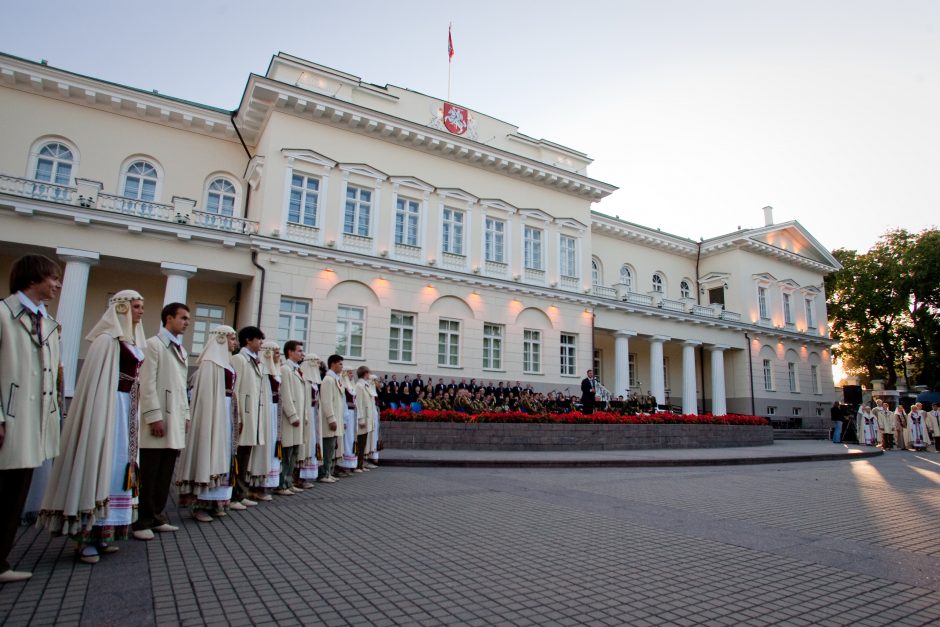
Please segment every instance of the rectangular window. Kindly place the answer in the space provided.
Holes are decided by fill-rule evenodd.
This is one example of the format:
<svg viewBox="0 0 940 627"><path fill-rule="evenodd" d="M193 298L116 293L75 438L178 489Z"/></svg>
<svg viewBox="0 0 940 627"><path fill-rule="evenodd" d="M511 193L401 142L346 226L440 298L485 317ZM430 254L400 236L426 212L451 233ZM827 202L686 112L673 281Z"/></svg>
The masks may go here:
<svg viewBox="0 0 940 627"><path fill-rule="evenodd" d="M485 222L485 260L493 262L504 263L505 261L504 247L505 237L505 222L490 217L486 217Z"/></svg>
<svg viewBox="0 0 940 627"><path fill-rule="evenodd" d="M805 301L806 321L807 327L809 329L816 327L815 308L814 299L807 298Z"/></svg>
<svg viewBox="0 0 940 627"><path fill-rule="evenodd" d="M768 416L772 416L776 415L778 409L774 406L768 406L767 408L767 412L766 412Z"/></svg>
<svg viewBox="0 0 940 627"><path fill-rule="evenodd" d="M524 262L525 268L536 270L543 270L542 251L542 243L543 231L534 227L526 226L524 229Z"/></svg>
<svg viewBox="0 0 940 627"><path fill-rule="evenodd" d="M410 363L414 361L413 357L416 314L392 310L390 317L389 356L389 362L403 362Z"/></svg>
<svg viewBox="0 0 940 627"><path fill-rule="evenodd" d="M318 227L318 213L319 179L301 174L293 173L291 179L291 184L287 222L312 227Z"/></svg>
<svg viewBox="0 0 940 627"><path fill-rule="evenodd" d="M603 360L602 350L593 350L593 356L592 361L594 378L599 382L603 382L602 374Z"/></svg>
<svg viewBox="0 0 940 627"><path fill-rule="evenodd" d="M192 319L192 324L193 332L190 353L195 355L201 353L205 345L209 332L212 327L223 324L225 311L223 307L214 305L197 304Z"/></svg>
<svg viewBox="0 0 940 627"><path fill-rule="evenodd" d="M504 325L491 324L485 323L483 331L483 368L498 370L502 368L502 343L504 335Z"/></svg>
<svg viewBox="0 0 940 627"><path fill-rule="evenodd" d="M442 366L459 367L460 363L459 358L460 336L460 322L455 320L440 319L439 323L438 346L438 364Z"/></svg>
<svg viewBox="0 0 940 627"><path fill-rule="evenodd" d="M560 275L567 277L578 277L577 268L576 239L572 237L560 236Z"/></svg>
<svg viewBox="0 0 940 627"><path fill-rule="evenodd" d="M825 408L819 407L818 406L815 410L815 414L817 417L821 417L825 415Z"/></svg>
<svg viewBox="0 0 940 627"><path fill-rule="evenodd" d="M769 319L767 297L767 288L759 285L758 290L758 297L759 315L761 319Z"/></svg>
<svg viewBox="0 0 940 627"><path fill-rule="evenodd" d="M799 407L794 407L792 410L792 414L794 417L798 417L802 415L802 409Z"/></svg>
<svg viewBox="0 0 940 627"><path fill-rule="evenodd" d="M575 376L577 373L576 356L577 346L577 335L562 333L560 336L560 374L564 376Z"/></svg>
<svg viewBox="0 0 940 627"><path fill-rule="evenodd" d="M783 293L783 304L784 318L785 324L793 324L793 320L791 304L791 295L787 293Z"/></svg>
<svg viewBox="0 0 940 627"><path fill-rule="evenodd" d="M763 375L764 387L765 391L773 391L773 381L771 363L770 359L763 359Z"/></svg>
<svg viewBox="0 0 940 627"><path fill-rule="evenodd" d="M525 329L523 341L523 372L526 373L536 374L541 372L540 363L541 365L541 331L535 330Z"/></svg>
<svg viewBox="0 0 940 627"><path fill-rule="evenodd" d="M628 375L629 387L633 388L638 386L637 377L637 353L629 353L628 358L628 365L629 371Z"/></svg>
<svg viewBox="0 0 940 627"><path fill-rule="evenodd" d="M347 185L346 196L343 233L364 237L370 237L370 223L372 196L372 190Z"/></svg>
<svg viewBox="0 0 940 627"><path fill-rule="evenodd" d="M414 246L418 246L418 226L420 203L414 200L403 198L398 198L396 207L395 230L395 243L403 245Z"/></svg>
<svg viewBox="0 0 940 627"><path fill-rule="evenodd" d="M788 362L788 378L789 390L792 394L798 392L797 377L797 368L795 362Z"/></svg>
<svg viewBox="0 0 940 627"><path fill-rule="evenodd" d="M336 353L347 358L363 358L364 321L365 310L358 307L339 305L337 311L336 334Z"/></svg>
<svg viewBox="0 0 940 627"><path fill-rule="evenodd" d="M279 310L278 340L280 344L292 339L306 343L310 313L310 302L306 300L282 297Z"/></svg>
<svg viewBox="0 0 940 627"><path fill-rule="evenodd" d="M817 365L810 365L810 370L812 390L812 394L819 394L821 387L819 377L819 369Z"/></svg>
<svg viewBox="0 0 940 627"><path fill-rule="evenodd" d="M464 219L465 215L463 211L445 207L443 211L442 234L442 252L458 255L463 255L464 225Z"/></svg>

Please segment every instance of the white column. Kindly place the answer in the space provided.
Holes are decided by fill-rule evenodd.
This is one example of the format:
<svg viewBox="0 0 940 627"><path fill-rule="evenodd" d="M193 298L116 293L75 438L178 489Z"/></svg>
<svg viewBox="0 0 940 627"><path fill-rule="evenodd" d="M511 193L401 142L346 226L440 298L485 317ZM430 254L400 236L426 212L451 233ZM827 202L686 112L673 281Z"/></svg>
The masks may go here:
<svg viewBox="0 0 940 627"><path fill-rule="evenodd" d="M174 302L186 304L188 279L192 277L199 268L195 266L170 262L161 262L161 271L167 278L163 305Z"/></svg>
<svg viewBox="0 0 940 627"><path fill-rule="evenodd" d="M614 388L612 392L614 396L621 395L627 398L629 391L629 383L630 379L629 366L629 338L637 335L634 331L618 331L614 333L615 341L615 375Z"/></svg>
<svg viewBox="0 0 940 627"><path fill-rule="evenodd" d="M711 356L712 407L712 414L718 416L726 415L727 412L725 390L724 365L724 351L730 347L722 345L710 346Z"/></svg>
<svg viewBox="0 0 940 627"><path fill-rule="evenodd" d="M61 360L63 365L64 385L64 395L68 398L73 397L77 373L77 364L83 333L83 321L86 304L87 285L91 266L97 264L100 257L99 253L68 248L57 248L56 252L59 258L66 262L61 293L59 298L56 317L62 328L61 343Z"/></svg>
<svg viewBox="0 0 940 627"><path fill-rule="evenodd" d="M682 361L683 373L682 404L682 410L683 414L698 414L697 401L696 376L695 361L695 347L701 344L701 341L688 340L683 343Z"/></svg>
<svg viewBox="0 0 940 627"><path fill-rule="evenodd" d="M663 343L671 338L657 335L650 338L650 372L651 394L656 400L657 405L663 405L666 403L665 392L664 369L663 348Z"/></svg>

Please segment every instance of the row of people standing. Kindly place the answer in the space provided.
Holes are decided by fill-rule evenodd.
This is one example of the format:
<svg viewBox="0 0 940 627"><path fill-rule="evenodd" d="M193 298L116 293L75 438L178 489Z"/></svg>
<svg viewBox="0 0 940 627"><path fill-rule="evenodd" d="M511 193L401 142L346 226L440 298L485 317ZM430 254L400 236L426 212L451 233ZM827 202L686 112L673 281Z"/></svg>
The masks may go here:
<svg viewBox="0 0 940 627"><path fill-rule="evenodd" d="M936 452L940 452L940 404L933 402L931 410L927 411L921 402L914 403L909 412L900 404L892 411L888 402L875 402L873 408L864 403L859 409L855 418L855 428L859 443L874 446L880 445L885 450L903 450L910 449L924 451L932 444Z"/></svg>

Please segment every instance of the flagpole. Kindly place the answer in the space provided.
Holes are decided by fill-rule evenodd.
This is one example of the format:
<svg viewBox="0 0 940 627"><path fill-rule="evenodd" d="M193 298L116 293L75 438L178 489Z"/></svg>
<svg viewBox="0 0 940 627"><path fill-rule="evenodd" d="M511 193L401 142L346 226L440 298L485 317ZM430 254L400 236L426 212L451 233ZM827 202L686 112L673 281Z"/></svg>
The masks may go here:
<svg viewBox="0 0 940 627"><path fill-rule="evenodd" d="M450 102L451 98L451 71L453 51L452 42L452 38L451 33L452 23L449 23L448 32L448 72L447 95L447 101Z"/></svg>

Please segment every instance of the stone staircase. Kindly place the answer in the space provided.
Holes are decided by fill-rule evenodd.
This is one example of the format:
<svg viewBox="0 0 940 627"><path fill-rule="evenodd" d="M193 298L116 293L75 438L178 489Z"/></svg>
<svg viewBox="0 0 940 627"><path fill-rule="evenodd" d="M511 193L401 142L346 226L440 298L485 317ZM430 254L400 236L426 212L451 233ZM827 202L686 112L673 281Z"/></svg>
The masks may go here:
<svg viewBox="0 0 940 627"><path fill-rule="evenodd" d="M825 440L830 438L830 432L828 429L810 429L806 428L792 429L787 428L779 429L774 428L773 433L774 441L783 440Z"/></svg>

